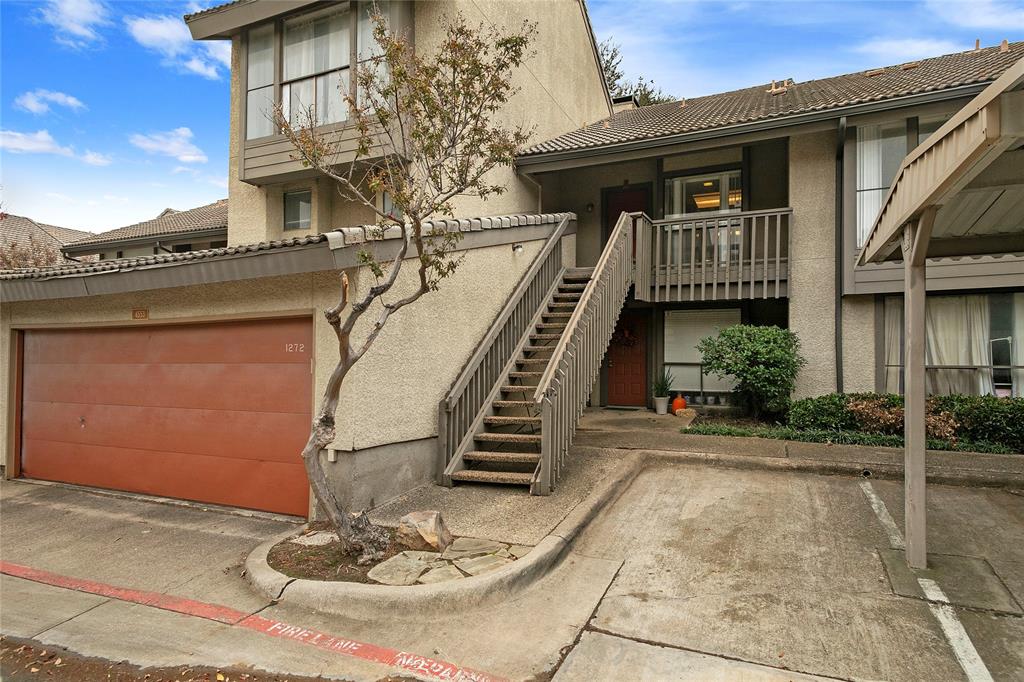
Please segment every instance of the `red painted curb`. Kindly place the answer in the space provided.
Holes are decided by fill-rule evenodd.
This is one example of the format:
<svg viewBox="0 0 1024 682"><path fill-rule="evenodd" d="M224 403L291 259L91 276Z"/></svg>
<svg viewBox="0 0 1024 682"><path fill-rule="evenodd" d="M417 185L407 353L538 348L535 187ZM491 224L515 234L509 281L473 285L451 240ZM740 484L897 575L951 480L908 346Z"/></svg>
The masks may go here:
<svg viewBox="0 0 1024 682"><path fill-rule="evenodd" d="M255 631L267 635L294 641L344 656L381 664L405 670L419 677L435 680L452 680L460 682L504 682L503 678L464 668L448 662L394 649L327 634L236 610L229 607L158 593L136 590L58 574L0 560L0 573L61 588L83 592L211 620Z"/></svg>

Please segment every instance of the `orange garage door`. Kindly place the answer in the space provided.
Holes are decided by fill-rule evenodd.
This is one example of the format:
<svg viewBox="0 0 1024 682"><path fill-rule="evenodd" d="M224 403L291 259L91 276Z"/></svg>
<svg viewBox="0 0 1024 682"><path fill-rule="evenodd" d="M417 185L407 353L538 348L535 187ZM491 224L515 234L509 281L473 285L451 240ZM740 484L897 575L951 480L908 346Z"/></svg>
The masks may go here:
<svg viewBox="0 0 1024 682"><path fill-rule="evenodd" d="M24 332L21 471L28 477L304 516L307 512L308 486L300 454L307 438L311 415L311 323L308 318L207 324Z"/></svg>

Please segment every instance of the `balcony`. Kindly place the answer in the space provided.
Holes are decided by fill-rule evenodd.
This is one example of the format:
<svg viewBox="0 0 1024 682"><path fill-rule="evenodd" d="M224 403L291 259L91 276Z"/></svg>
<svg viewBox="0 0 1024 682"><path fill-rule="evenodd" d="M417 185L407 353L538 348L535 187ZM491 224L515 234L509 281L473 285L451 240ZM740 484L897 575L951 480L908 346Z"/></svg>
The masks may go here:
<svg viewBox="0 0 1024 682"><path fill-rule="evenodd" d="M636 240L635 263L636 271L635 296L637 300L653 302L679 302L779 298L787 296L788 258L792 220L792 208L780 208L771 210L707 214L655 220L640 215L636 220Z"/></svg>

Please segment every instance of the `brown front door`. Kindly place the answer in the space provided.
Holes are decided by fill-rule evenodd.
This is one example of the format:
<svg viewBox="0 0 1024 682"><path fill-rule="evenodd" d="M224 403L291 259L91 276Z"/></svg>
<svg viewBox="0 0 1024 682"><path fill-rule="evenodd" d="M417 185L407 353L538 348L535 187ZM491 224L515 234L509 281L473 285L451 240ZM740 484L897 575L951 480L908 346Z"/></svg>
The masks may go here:
<svg viewBox="0 0 1024 682"><path fill-rule="evenodd" d="M300 454L310 430L312 390L312 326L308 318L221 323L70 330L29 330L24 337L21 473L27 477L304 516L308 510L308 484Z"/></svg>
<svg viewBox="0 0 1024 682"><path fill-rule="evenodd" d="M641 313L622 310L606 356L607 370L608 404L616 406L647 406L646 365L646 316Z"/></svg>
<svg viewBox="0 0 1024 682"><path fill-rule="evenodd" d="M637 212L649 210L649 187L645 185L608 189L605 194L604 217L604 224L602 236L602 243L606 243L608 236L623 212ZM635 255L635 238L634 240L634 257Z"/></svg>

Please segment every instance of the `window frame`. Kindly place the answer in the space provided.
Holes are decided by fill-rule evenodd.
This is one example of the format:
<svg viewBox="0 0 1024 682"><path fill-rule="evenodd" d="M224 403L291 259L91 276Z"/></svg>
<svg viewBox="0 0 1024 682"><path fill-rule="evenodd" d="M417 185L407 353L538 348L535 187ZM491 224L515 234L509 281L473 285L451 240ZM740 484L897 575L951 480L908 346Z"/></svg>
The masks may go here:
<svg viewBox="0 0 1024 682"><path fill-rule="evenodd" d="M282 233L308 231L313 228L313 193L312 188L297 188L282 192ZM288 227L287 207L288 197L296 195L308 195L310 211L309 222L307 226Z"/></svg>
<svg viewBox="0 0 1024 682"><path fill-rule="evenodd" d="M674 220L696 219L718 215L730 215L743 212L747 199L746 190L744 186L744 173L742 164L728 164L728 165L689 169L662 174L661 180L662 204L660 211L663 219ZM681 179L684 183L684 189L686 180L694 180L712 178L717 178L720 184L720 201L724 199L728 207L728 197L729 187L727 178L734 174L737 176L740 184L741 198L740 207L685 213L671 214L667 212L667 203L669 196L667 189L668 183Z"/></svg>

